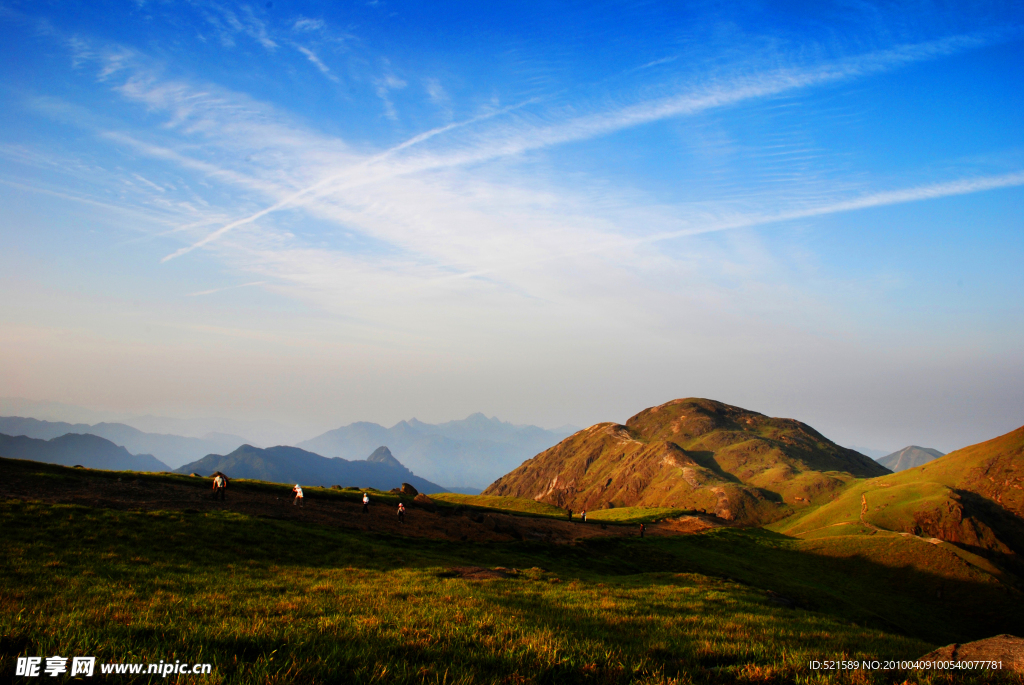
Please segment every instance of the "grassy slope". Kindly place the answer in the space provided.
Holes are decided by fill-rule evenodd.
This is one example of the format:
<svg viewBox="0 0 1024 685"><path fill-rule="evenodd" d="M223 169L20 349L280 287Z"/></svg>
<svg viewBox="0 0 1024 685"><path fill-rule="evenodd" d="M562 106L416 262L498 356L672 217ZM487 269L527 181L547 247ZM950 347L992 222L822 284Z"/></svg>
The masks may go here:
<svg viewBox="0 0 1024 685"><path fill-rule="evenodd" d="M564 519L568 515L565 511L552 505L526 498L495 496L469 495L454 493L439 493L430 495L431 500L451 504L478 508L499 510L506 513L535 516L543 516Z"/></svg>
<svg viewBox="0 0 1024 685"><path fill-rule="evenodd" d="M998 503L1003 508L1019 517L1024 517L1024 426L1016 430L988 441L957 450L924 465L888 476L887 481L895 485L925 480L938 483L954 489L970 491Z"/></svg>
<svg viewBox="0 0 1024 685"><path fill-rule="evenodd" d="M215 662L215 677L202 682L285 683L334 681L342 672L350 682L662 682L684 670L694 682L890 682L893 678L932 683L923 674L865 673L815 679L804 665L811 658L913 658L939 644L1022 628L999 608L1014 600L988 578L878 567L856 547L845 556L818 556L811 543L734 530L699 536L652 540L603 540L567 548L532 544L478 545L383 537L227 513L127 512L9 501L1 503L0 673L11 673L14 655L94 654L102 661L178 659ZM513 579L485 582L438 578L439 569L462 563L525 569ZM782 593L804 608L779 607L765 591ZM933 582L947 587L947 599L938 603L931 595ZM901 559L907 550L893 548L890 553Z"/></svg>
<svg viewBox="0 0 1024 685"><path fill-rule="evenodd" d="M458 494L454 493L443 493L430 496L432 500L475 508L492 509L511 514L533 516L541 516L562 519L567 518L567 511L545 503L525 498ZM588 520L611 523L650 523L668 518L684 515L688 510L673 508L636 507L605 509L588 512ZM582 510L573 513L578 520Z"/></svg>
<svg viewBox="0 0 1024 685"><path fill-rule="evenodd" d="M642 507L624 507L626 508L604 509L587 513L588 521L623 523L651 523L669 518L677 517L686 514L687 510L672 508Z"/></svg>
<svg viewBox="0 0 1024 685"><path fill-rule="evenodd" d="M989 568L992 562L1019 575L1023 566L1019 555L1024 552L1024 488L1024 432L1023 428L995 439L954 452L919 467L880 478L854 482L833 501L771 526L773 530L800 537L822 537L873 532L877 529L940 539L960 545L965 559Z"/></svg>

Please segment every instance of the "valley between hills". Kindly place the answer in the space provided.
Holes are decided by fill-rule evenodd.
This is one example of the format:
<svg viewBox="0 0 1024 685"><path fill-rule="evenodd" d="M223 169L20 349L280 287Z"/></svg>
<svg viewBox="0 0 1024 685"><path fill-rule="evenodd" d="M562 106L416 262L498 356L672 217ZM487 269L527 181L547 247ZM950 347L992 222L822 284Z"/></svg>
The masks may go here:
<svg viewBox="0 0 1024 685"><path fill-rule="evenodd" d="M850 682L1024 682L1021 641L1007 638L962 648L963 653L1000 658L1003 668L972 671L913 668L819 672L807 665L817 659L910 661L935 652L955 661L964 644L1002 635L1024 636L1024 428L942 456L905 454L924 463L896 472L792 419L779 419L706 399L689 398L650 407L621 424L601 423L576 432L505 474L479 495L455 494L418 479L383 448L368 462L325 460L375 470L338 472L335 487L307 487L302 507L293 504L288 459L325 459L296 448L237 450L231 461L211 457L207 466L231 477L224 501L213 499L207 476L75 468L0 458L3 568L0 669L6 674L18 654L89 648L112 659L127 651L153 658L204 653L216 664L217 683L330 682L342 671L358 682L601 682L605 683ZM381 468L391 468L404 484L364 482ZM399 501L408 508L403 521L394 514ZM360 501L366 492L372 503L364 513Z"/></svg>

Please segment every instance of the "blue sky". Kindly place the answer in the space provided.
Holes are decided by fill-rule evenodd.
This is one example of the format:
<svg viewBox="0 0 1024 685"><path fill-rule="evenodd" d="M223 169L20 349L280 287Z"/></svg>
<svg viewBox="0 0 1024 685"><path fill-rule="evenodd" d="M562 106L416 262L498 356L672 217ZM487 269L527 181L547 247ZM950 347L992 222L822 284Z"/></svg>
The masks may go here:
<svg viewBox="0 0 1024 685"><path fill-rule="evenodd" d="M840 442L890 450L914 443L949 450L1024 424L1024 12L1013 3L507 3L412 3L16 2L0 1L0 287L0 394L120 411L186 416L221 415L331 428L350 421L447 420L476 412L547 426L617 420L674 397L702 396L808 422Z"/></svg>

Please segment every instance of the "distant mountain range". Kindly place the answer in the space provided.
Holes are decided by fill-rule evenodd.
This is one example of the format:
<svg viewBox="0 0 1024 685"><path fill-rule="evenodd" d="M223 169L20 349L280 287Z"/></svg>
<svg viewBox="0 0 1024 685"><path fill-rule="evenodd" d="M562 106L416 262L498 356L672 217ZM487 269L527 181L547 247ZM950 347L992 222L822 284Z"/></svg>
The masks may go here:
<svg viewBox="0 0 1024 685"><path fill-rule="evenodd" d="M224 455L244 444L256 446L273 445L275 439L324 456L358 460L380 445L389 445L409 467L434 482L444 482L460 492L478 492L496 478L575 431L571 425L549 431L535 426L515 425L476 413L463 420L434 425L411 419L387 428L375 423L359 422L324 433L312 439L299 442L297 430L279 424L219 419L174 419L153 416L129 417L120 422L73 423L15 416L0 417L0 433L47 439L70 433L90 434L105 438L135 454L150 454L176 469L210 454ZM56 403L40 403L0 398L0 407L45 410L48 416L57 411L66 412L76 408ZM221 432L226 428L245 432Z"/></svg>
<svg viewBox="0 0 1024 685"><path fill-rule="evenodd" d="M332 485L367 487L384 490L400 487L402 483L409 483L422 493L428 494L446 491L444 487L415 475L394 457L386 446L378 447L367 459L352 461L340 458L329 458L295 447L280 446L262 449L248 445L244 445L226 455L210 455L177 469L178 473L186 474L195 472L205 476L219 471L231 478L245 478L281 483L297 483L301 485L328 487Z"/></svg>
<svg viewBox="0 0 1024 685"><path fill-rule="evenodd" d="M121 423L75 424L37 420L32 418L14 417L0 417L0 433L15 436L19 435L46 440L68 434L88 434L101 437L123 447L133 454L150 454L171 467L177 467L212 453L226 453L247 442L244 438L234 435L210 433L201 438L149 433Z"/></svg>
<svg viewBox="0 0 1024 685"><path fill-rule="evenodd" d="M119 422L145 432L160 434L170 434L205 439L212 434L224 434L243 438L241 443L259 446L292 445L313 433L313 430L302 429L272 421L241 420L221 418L201 418L183 419L146 415L127 418Z"/></svg>
<svg viewBox="0 0 1024 685"><path fill-rule="evenodd" d="M197 438L203 438L212 432L244 437L238 444L248 443L262 446L292 444L324 429L299 428L267 420L243 420L227 418L205 417L186 419L98 410L57 402L28 400L24 398L0 397L0 416L30 417L51 422L78 424L117 423L133 427L143 432Z"/></svg>
<svg viewBox="0 0 1024 685"><path fill-rule="evenodd" d="M361 457L380 445L388 445L408 467L428 479L462 489L483 488L501 475L520 465L523 461L550 447L574 431L571 426L552 431L533 426L515 425L476 413L463 420L434 425L415 420L403 421L390 428L367 422L360 422L329 431L315 438L298 443L298 447L326 456L350 459Z"/></svg>
<svg viewBox="0 0 1024 685"><path fill-rule="evenodd" d="M876 460L882 465L894 472L898 472L917 467L945 455L938 450L911 445Z"/></svg>
<svg viewBox="0 0 1024 685"><path fill-rule="evenodd" d="M703 509L720 517L745 523L764 523L790 515L793 506L827 502L856 478L883 476L891 471L866 456L833 443L812 428L796 420L774 418L711 400L693 398L676 400L642 411L622 425L604 422L578 432L494 482L483 494L525 497L573 510L637 506Z"/></svg>
<svg viewBox="0 0 1024 685"><path fill-rule="evenodd" d="M110 441L94 435L70 433L47 440L32 438L23 435L15 436L0 434L0 456L70 466L80 465L89 468L112 470L155 471L171 471L167 465L149 454L134 455Z"/></svg>

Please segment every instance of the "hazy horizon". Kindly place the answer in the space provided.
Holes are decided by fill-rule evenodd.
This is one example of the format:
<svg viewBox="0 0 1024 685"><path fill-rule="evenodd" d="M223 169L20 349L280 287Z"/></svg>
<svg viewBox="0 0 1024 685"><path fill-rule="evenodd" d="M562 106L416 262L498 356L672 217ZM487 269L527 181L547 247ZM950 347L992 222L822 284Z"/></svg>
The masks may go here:
<svg viewBox="0 0 1024 685"><path fill-rule="evenodd" d="M280 436L280 440L252 440L263 446L281 444L293 445L321 435L326 432L361 422L375 423L389 429L404 422L419 421L431 425L463 421L478 413L490 419L518 426L535 426L551 432L582 429L594 424L581 425L566 423L552 426L508 421L496 415L490 416L482 412L473 412L465 416L427 422L414 415L393 421L377 421L366 419L304 426L273 421L269 426L265 421L237 417L231 418L220 416L166 416L125 412L116 412L52 402L36 402L20 398L0 398L0 416L19 416L47 421L90 424L101 423L126 423L146 432L175 434L199 438L210 432L230 433L249 439L245 426L259 426L265 434ZM935 447L930 445L920 445L922 440L907 442L899 446L857 444L856 440L834 440L840 444L876 459L889 455L910 446ZM180 421L184 425L193 426L192 430L157 429L146 425L148 418L158 423ZM947 452L995 437L994 435L978 441L966 443L941 450ZM221 424L219 428L194 428L205 423ZM594 423L609 421L625 423L627 418L605 419ZM833 439L827 431L823 431L826 437ZM793 416L784 418L800 418Z"/></svg>
<svg viewBox="0 0 1024 685"><path fill-rule="evenodd" d="M44 5L15 1L0 5L0 111L6 124L0 132L0 396L83 407L99 414L275 422L300 432L369 421L388 426L411 418L435 424L478 413L545 428L617 421L674 398L703 397L806 423L840 444L892 451L914 443L948 452L1024 425L1024 7L1002 3L773 6L644 4L491 6L378 2L340 6L298 2L164 4L139 1Z"/></svg>

